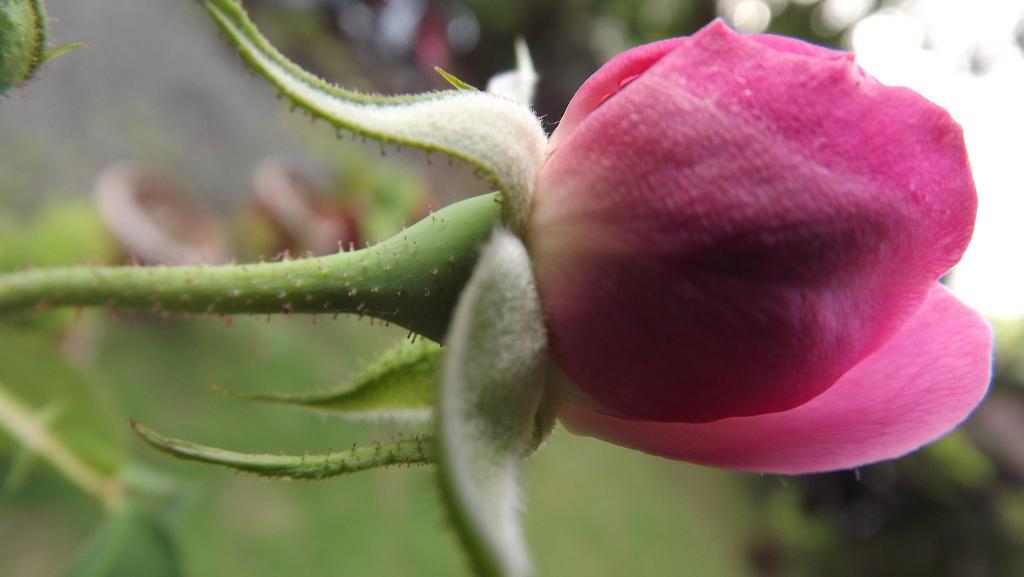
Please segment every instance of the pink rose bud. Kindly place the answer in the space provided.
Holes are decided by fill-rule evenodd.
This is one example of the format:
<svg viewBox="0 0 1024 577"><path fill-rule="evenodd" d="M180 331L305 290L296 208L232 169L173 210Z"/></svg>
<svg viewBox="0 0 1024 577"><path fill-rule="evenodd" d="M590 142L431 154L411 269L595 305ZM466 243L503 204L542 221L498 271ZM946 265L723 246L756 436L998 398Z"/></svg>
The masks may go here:
<svg viewBox="0 0 1024 577"><path fill-rule="evenodd" d="M667 457L748 470L790 472L838 469L901 455L948 432L977 405L989 385L992 341L989 326L936 282L960 258L971 236L977 203L960 127L940 108L909 89L883 86L856 66L852 55L770 35L741 36L716 21L692 36L646 45L621 54L596 72L575 94L550 142L549 159L541 172L527 235L556 361L579 391L566 396L561 416L570 429Z"/></svg>

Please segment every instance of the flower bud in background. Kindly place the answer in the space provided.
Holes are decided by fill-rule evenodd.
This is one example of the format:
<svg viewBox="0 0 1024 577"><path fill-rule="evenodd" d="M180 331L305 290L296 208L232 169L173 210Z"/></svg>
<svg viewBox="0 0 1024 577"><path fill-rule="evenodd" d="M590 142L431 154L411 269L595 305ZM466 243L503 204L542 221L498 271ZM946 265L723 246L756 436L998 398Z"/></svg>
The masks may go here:
<svg viewBox="0 0 1024 577"><path fill-rule="evenodd" d="M843 468L901 455L945 433L962 420L984 396L990 375L991 333L983 321L937 283L962 255L972 233L977 200L959 126L941 109L910 90L883 86L858 68L851 55L776 36L740 36L717 21L691 37L663 41L627 51L600 69L578 90L551 139L526 236L545 309L554 358L578 391L568 396L561 415L571 429L669 457L749 470L795 472Z"/></svg>
<svg viewBox="0 0 1024 577"><path fill-rule="evenodd" d="M349 211L326 200L320 187L296 165L277 158L268 158L261 162L254 173L253 182L253 196L256 209L271 225L277 238L276 251L288 251L301 254L308 251L318 255L330 254L349 247L358 245L360 241L357 220Z"/></svg>
<svg viewBox="0 0 1024 577"><path fill-rule="evenodd" d="M228 242L220 228L219 223L200 206L193 202L172 182L143 167L127 162L110 166L98 177L95 189L95 199L100 215L125 254L140 263L154 265L213 264L225 262L229 255Z"/></svg>

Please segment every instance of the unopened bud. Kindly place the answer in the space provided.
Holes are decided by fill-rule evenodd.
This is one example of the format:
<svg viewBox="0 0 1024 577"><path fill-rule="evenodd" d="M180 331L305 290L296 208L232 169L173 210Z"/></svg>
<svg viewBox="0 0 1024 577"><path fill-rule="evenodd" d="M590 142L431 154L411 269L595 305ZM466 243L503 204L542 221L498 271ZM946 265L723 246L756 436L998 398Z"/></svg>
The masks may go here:
<svg viewBox="0 0 1024 577"><path fill-rule="evenodd" d="M0 94L11 88L20 85L33 76L45 59L47 39L47 17L41 0L0 0Z"/></svg>

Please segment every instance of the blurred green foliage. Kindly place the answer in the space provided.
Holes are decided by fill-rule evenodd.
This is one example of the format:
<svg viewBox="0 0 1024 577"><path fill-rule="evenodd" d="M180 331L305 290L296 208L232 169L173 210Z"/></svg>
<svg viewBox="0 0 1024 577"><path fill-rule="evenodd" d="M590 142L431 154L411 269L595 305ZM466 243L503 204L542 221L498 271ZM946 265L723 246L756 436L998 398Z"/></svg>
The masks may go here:
<svg viewBox="0 0 1024 577"><path fill-rule="evenodd" d="M108 474L116 472L121 466L125 433L112 416L117 413L109 396L67 361L56 346L54 335L26 327L13 328L0 326L0 348L3 352L0 364L0 387L21 406L32 413L46 415L49 431L84 461L99 472ZM0 447L12 448L11 442L0 435Z"/></svg>
<svg viewBox="0 0 1024 577"><path fill-rule="evenodd" d="M92 204L78 200L53 201L40 209L33 218L25 219L8 212L0 212L0 269L5 271L16 270L29 266L51 266L70 263L103 262L110 258L113 250L106 230Z"/></svg>
<svg viewBox="0 0 1024 577"><path fill-rule="evenodd" d="M131 575L151 577L180 577L182 573L173 541L160 521L146 512L132 508L127 508L112 515L104 524L95 541L82 557L74 569L69 573L69 577L126 577Z"/></svg>

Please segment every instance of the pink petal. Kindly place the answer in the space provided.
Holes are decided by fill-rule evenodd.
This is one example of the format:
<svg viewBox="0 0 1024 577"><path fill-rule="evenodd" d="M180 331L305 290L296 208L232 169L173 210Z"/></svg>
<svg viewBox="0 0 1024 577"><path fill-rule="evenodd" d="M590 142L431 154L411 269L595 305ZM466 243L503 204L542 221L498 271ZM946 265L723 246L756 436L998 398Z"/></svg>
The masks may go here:
<svg viewBox="0 0 1024 577"><path fill-rule="evenodd" d="M769 34L747 36L748 39L778 51L792 53L819 59L848 60L852 59L850 53L819 46L794 38Z"/></svg>
<svg viewBox="0 0 1024 577"><path fill-rule="evenodd" d="M786 410L819 395L862 358L883 344L920 305L934 282L959 259L972 233L976 199L960 129L945 111L910 90L882 86L857 68L851 56L786 39L740 36L716 22L695 35L619 58L585 84L566 112L565 134L540 173L527 238L546 312L554 356L564 372L595 400L624 414L651 420L700 422ZM646 66L641 76L596 105L616 84Z"/></svg>
<svg viewBox="0 0 1024 577"><path fill-rule="evenodd" d="M661 456L713 466L751 471L792 474L843 469L901 456L943 436L966 418L986 394L991 374L992 332L982 319L941 286L934 289L920 310L900 329L888 343L845 374L833 387L805 404L784 412L747 417L737 417L701 424L634 421L605 415L567 402L560 407L560 417L569 430Z"/></svg>
<svg viewBox="0 0 1024 577"><path fill-rule="evenodd" d="M672 38L636 47L620 54L604 65L594 74L588 78L575 94L549 141L549 150L554 150L575 128L583 119L602 103L625 86L685 39L681 38Z"/></svg>
<svg viewBox="0 0 1024 577"><path fill-rule="evenodd" d="M584 82L574 95L550 140L550 149L554 150L584 118L605 101L627 85L687 38L677 37L649 43L628 50L616 56L605 64ZM748 38L775 49L819 58L848 59L848 53L818 47L805 42L786 37L773 35L756 35ZM726 26L720 19L716 19L714 26Z"/></svg>

